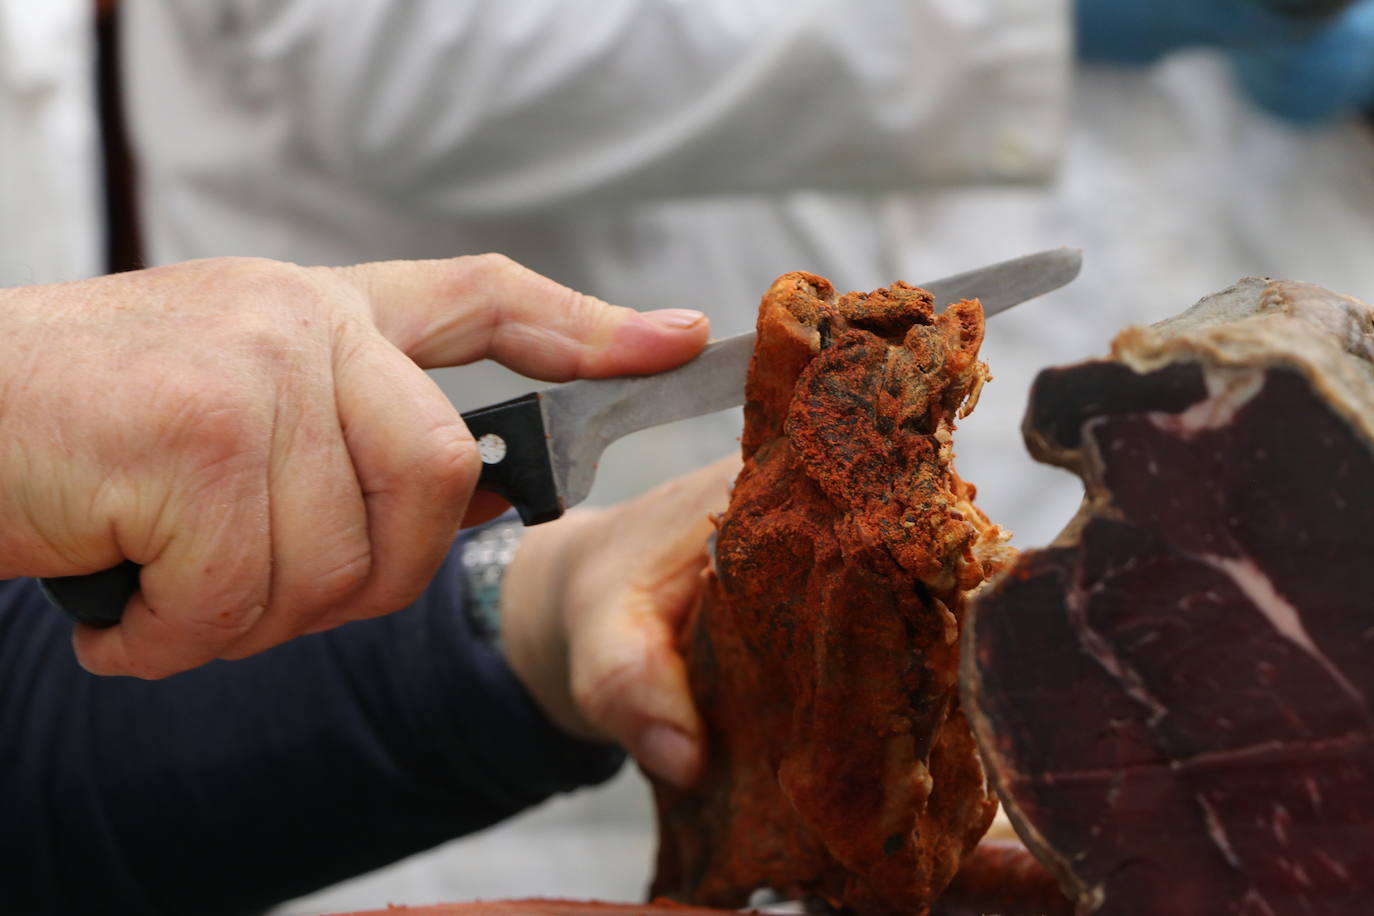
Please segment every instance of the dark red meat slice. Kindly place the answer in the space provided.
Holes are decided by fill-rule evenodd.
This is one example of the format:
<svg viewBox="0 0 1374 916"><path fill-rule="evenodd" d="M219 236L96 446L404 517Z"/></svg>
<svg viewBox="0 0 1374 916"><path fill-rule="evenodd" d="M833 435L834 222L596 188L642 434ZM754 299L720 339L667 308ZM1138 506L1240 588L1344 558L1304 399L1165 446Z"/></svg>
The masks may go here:
<svg viewBox="0 0 1374 916"><path fill-rule="evenodd" d="M1064 896L1056 881L1019 841L985 839L963 860L954 879L932 907L931 916L983 916L994 913L998 916L1072 916L1074 905Z"/></svg>
<svg viewBox="0 0 1374 916"><path fill-rule="evenodd" d="M1374 616L1368 581L1374 554L1374 382L1369 308L1310 286L1248 280L1152 330L1134 329L1118 338L1113 359L1044 372L1032 393L1025 434L1034 455L1082 475L1087 495L1083 510L1052 548L1028 553L974 606L964 647L963 698L993 782L1026 843L1075 895L1080 914L1365 914L1374 912Z"/></svg>

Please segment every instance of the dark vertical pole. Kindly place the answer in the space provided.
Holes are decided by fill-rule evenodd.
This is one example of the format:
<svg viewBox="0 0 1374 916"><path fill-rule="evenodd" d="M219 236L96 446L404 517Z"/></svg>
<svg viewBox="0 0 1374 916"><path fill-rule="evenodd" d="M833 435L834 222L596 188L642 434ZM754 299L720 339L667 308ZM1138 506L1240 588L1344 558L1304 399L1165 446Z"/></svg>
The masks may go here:
<svg viewBox="0 0 1374 916"><path fill-rule="evenodd" d="M106 268L110 273L143 267L137 207L135 165L126 134L119 64L118 11L116 0L94 0L94 14L96 21L97 49L96 80L103 159L103 181L105 193Z"/></svg>

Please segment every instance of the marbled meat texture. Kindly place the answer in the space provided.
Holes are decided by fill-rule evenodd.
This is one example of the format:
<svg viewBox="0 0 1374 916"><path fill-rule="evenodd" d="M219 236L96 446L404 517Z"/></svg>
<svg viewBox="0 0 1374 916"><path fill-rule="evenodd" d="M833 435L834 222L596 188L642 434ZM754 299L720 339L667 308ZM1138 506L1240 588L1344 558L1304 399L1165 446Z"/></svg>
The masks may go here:
<svg viewBox="0 0 1374 916"><path fill-rule="evenodd" d="M929 293L906 285L838 298L823 278L798 272L781 277L763 298L748 385L742 469L720 528L703 601L683 624L683 646L694 696L708 726L706 773L692 792L656 786L662 841L653 893L701 904L738 907L760 886L821 898L864 914L922 914L984 831L996 810L957 698L957 648L966 591L982 583L1007 556L1006 535L971 504L975 489L958 478L952 466L951 435L955 416L971 408L986 374L976 355L984 332L981 305L962 301L936 316Z"/></svg>
<svg viewBox="0 0 1374 916"><path fill-rule="evenodd" d="M1313 286L1251 279L1154 328L1127 330L1115 341L1113 358L1042 373L1033 390L1024 433L1035 456L1080 474L1087 490L1083 510L1050 549L1026 553L972 609L964 650L963 698L991 776L1019 834L1076 898L1079 913L1280 916L1374 913L1374 605L1369 584L1374 558L1374 344L1369 307Z"/></svg>

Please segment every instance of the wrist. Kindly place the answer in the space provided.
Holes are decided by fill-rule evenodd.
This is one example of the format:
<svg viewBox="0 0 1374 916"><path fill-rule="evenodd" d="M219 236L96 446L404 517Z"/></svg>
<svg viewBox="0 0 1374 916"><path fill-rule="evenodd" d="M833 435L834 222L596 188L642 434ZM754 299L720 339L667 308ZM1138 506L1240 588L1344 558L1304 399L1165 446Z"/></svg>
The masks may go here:
<svg viewBox="0 0 1374 916"><path fill-rule="evenodd" d="M576 569L581 546L586 543L593 520L605 510L580 509L556 521L527 529L506 571L501 589L502 649L508 665L553 724L571 734L585 739L605 740L580 714L571 692L569 639L563 605Z"/></svg>

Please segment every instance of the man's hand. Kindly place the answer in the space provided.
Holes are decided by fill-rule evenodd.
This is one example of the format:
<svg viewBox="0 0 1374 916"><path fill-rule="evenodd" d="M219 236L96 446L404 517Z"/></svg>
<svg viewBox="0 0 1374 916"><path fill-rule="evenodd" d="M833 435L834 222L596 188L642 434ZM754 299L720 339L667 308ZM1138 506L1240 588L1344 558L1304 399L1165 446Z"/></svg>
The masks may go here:
<svg viewBox="0 0 1374 916"><path fill-rule="evenodd" d="M474 443L451 404L421 369L491 358L538 379L559 380L661 371L694 356L707 339L707 321L695 312L635 313L573 292L500 256L487 255L442 261L377 263L341 269L307 268L252 258L207 260L63 285L0 290L0 578L90 573L130 559L143 565L140 592L131 599L120 626L102 632L79 627L74 640L80 663L95 673L163 677L214 659L242 657L307 632L397 610L413 600L433 576L466 512L480 466Z"/></svg>
<svg viewBox="0 0 1374 916"><path fill-rule="evenodd" d="M713 515L725 509L729 485L741 466L738 457L731 457L658 488L633 501L605 510L579 510L560 520L528 530L504 579L502 605L504 641L510 665L554 722L575 735L620 741L651 772L681 786L693 781L701 765L701 724L692 702L676 640L676 629L699 595Z"/></svg>

